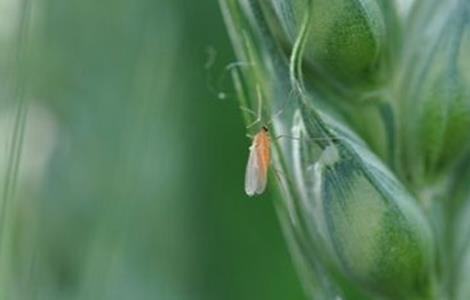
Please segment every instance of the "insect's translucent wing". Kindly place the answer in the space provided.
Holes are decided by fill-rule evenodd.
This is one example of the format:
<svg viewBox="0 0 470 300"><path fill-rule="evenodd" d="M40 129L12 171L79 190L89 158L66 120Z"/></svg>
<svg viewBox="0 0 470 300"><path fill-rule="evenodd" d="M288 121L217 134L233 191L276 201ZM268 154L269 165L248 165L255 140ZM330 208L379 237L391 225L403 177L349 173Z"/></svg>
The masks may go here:
<svg viewBox="0 0 470 300"><path fill-rule="evenodd" d="M256 193L257 189L258 179L260 171L259 165L259 158L257 153L256 148L253 144L250 148L250 150L249 157L246 169L245 178L245 191L248 196L252 196Z"/></svg>
<svg viewBox="0 0 470 300"><path fill-rule="evenodd" d="M250 152L246 170L245 179L245 191L248 196L252 196L256 194L261 194L265 190L267 181L266 177L266 173L263 169L260 159L256 146L250 147Z"/></svg>

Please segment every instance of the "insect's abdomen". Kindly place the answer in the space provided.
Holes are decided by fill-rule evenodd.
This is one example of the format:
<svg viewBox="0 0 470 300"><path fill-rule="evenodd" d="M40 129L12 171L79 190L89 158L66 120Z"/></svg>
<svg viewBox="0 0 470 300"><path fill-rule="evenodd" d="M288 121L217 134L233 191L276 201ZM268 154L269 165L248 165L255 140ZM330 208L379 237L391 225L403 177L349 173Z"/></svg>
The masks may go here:
<svg viewBox="0 0 470 300"><path fill-rule="evenodd" d="M263 172L267 172L270 162L270 141L269 136L267 132L263 131L259 133L257 142L258 154L260 157L261 169L262 167Z"/></svg>

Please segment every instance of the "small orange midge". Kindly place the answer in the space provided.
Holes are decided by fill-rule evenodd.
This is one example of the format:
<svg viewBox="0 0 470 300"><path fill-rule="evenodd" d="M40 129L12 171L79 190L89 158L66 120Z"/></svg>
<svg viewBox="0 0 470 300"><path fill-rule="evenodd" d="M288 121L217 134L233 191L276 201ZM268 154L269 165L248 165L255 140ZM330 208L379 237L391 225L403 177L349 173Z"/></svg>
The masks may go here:
<svg viewBox="0 0 470 300"><path fill-rule="evenodd" d="M270 144L271 142L267 126L263 126L259 132L253 138L252 144L249 149L250 151L245 176L245 191L248 196L252 196L262 194L266 188L267 182L268 171L270 164Z"/></svg>
<svg viewBox="0 0 470 300"><path fill-rule="evenodd" d="M253 196L262 194L265 191L267 184L268 171L271 163L271 154L270 150L271 144L271 140L268 127L266 126L271 122L265 124L252 139L252 143L249 149L249 156L245 176L245 191L248 196ZM247 108L241 107L241 109L257 117L254 122L247 126L247 129L262 121L262 93L259 85L256 85L256 90L258 102L258 109L257 113ZM281 114L284 109L284 107L272 116L275 117Z"/></svg>

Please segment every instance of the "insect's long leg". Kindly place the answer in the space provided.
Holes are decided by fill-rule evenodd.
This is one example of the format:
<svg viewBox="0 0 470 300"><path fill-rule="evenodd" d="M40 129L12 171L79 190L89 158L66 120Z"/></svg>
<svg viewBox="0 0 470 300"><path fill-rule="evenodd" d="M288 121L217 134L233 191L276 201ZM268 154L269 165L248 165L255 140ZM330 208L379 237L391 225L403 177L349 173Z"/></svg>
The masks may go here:
<svg viewBox="0 0 470 300"><path fill-rule="evenodd" d="M296 137L287 135L279 135L274 137L273 136L273 140L277 140L282 138L286 138L294 140L300 140L298 141L302 140L302 137L298 136L300 137Z"/></svg>
<svg viewBox="0 0 470 300"><path fill-rule="evenodd" d="M249 128L253 126L258 123L262 122L263 100L262 92L260 87L258 83L256 86L257 104L257 110L256 112L253 110L249 108L243 106L239 106L241 110L250 114L255 117L256 117L256 120L251 123L246 127ZM273 120L282 114L286 109L290 102L289 100L294 92L296 91L293 90L289 93L288 100L283 103L281 108L272 115L269 122L265 123L267 126L271 124L272 124Z"/></svg>
<svg viewBox="0 0 470 300"><path fill-rule="evenodd" d="M282 114L286 108L288 103L288 101L286 101L283 107L276 112L274 114L272 117L271 122L270 120L270 124L274 118L276 118Z"/></svg>
<svg viewBox="0 0 470 300"><path fill-rule="evenodd" d="M241 110L250 114L254 116L254 117L258 117L257 116L256 112L246 107L242 106L240 106L240 108Z"/></svg>
<svg viewBox="0 0 470 300"><path fill-rule="evenodd" d="M256 117L256 118L253 122L246 126L248 127L245 128L250 128L257 124L257 123L261 122L261 118L260 117L257 113L252 110L248 108L244 107L241 106L240 108L241 110L246 112Z"/></svg>
<svg viewBox="0 0 470 300"><path fill-rule="evenodd" d="M279 181L280 180L282 179L278 176L281 175L286 176L285 172L282 171L273 165L272 166L273 172Z"/></svg>
<svg viewBox="0 0 470 300"><path fill-rule="evenodd" d="M274 120L276 118L282 114L287 108L290 103L291 103L291 99L296 92L295 88L293 88L289 93L287 97L287 100L283 103L281 108L273 114L270 121L265 124L270 125ZM292 100L294 100L293 98Z"/></svg>
<svg viewBox="0 0 470 300"><path fill-rule="evenodd" d="M280 184L281 186L285 185L283 184L288 181L287 174L283 171L273 165L272 166L272 170L277 180Z"/></svg>
<svg viewBox="0 0 470 300"><path fill-rule="evenodd" d="M257 124L261 122L261 120L262 119L258 118L257 119L248 125L247 128L250 128Z"/></svg>
<svg viewBox="0 0 470 300"><path fill-rule="evenodd" d="M295 137L296 136L283 135L280 135L273 137L273 140L277 140L281 138L288 138L294 140L299 140L305 139L311 141L337 141L341 139L339 138L322 137L314 138L309 138L301 136Z"/></svg>

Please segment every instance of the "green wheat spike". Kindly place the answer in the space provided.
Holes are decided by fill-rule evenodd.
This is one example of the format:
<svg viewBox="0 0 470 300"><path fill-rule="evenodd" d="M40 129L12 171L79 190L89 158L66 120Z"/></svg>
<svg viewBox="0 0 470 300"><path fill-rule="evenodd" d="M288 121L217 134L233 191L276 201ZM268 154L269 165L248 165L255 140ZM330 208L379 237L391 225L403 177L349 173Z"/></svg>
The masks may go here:
<svg viewBox="0 0 470 300"><path fill-rule="evenodd" d="M291 136L295 139L274 139L274 164L279 173L273 185L280 193L276 206L286 238L307 294L312 299L390 299L435 300L469 299L470 293L465 283L469 280L470 226L465 220L469 212L470 191L467 186L470 172L470 24L470 3L464 0L444 1L426 1L333 0L219 0L238 60L249 62L251 67L238 70L234 80L242 107L257 108L256 88L260 88L268 103L263 109L263 115L271 116L274 135ZM288 107L279 114L275 113L280 107ZM247 115L247 123L254 121Z"/></svg>

